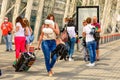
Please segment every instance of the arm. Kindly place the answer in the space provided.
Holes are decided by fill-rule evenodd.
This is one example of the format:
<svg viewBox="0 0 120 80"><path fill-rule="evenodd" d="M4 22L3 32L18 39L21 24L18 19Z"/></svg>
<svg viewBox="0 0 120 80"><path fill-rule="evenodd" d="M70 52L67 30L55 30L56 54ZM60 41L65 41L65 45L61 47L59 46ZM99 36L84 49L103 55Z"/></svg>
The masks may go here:
<svg viewBox="0 0 120 80"><path fill-rule="evenodd" d="M15 32L18 32L19 30L19 26L16 26Z"/></svg>
<svg viewBox="0 0 120 80"><path fill-rule="evenodd" d="M31 33L32 35L33 31L31 27L29 27Z"/></svg>
<svg viewBox="0 0 120 80"><path fill-rule="evenodd" d="M98 32L100 33L101 31L100 27L97 31Z"/></svg>
<svg viewBox="0 0 120 80"><path fill-rule="evenodd" d="M26 26L24 34L27 36L29 35L28 32L29 28L27 27Z"/></svg>
<svg viewBox="0 0 120 80"><path fill-rule="evenodd" d="M13 26L11 22L9 23L10 27L10 31L14 30L13 29Z"/></svg>
<svg viewBox="0 0 120 80"><path fill-rule="evenodd" d="M82 36L85 37L86 37L86 31L84 26L83 29Z"/></svg>
<svg viewBox="0 0 120 80"><path fill-rule="evenodd" d="M100 24L98 24L98 28L97 32L101 33L99 32L101 32L101 28Z"/></svg>
<svg viewBox="0 0 120 80"><path fill-rule="evenodd" d="M82 34L83 37L86 37L86 33L84 31Z"/></svg>

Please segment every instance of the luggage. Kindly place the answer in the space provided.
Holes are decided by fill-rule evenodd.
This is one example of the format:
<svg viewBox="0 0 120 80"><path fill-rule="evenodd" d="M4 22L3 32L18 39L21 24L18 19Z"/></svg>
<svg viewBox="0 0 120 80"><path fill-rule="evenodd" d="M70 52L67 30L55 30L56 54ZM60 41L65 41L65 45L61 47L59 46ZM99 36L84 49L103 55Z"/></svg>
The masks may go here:
<svg viewBox="0 0 120 80"><path fill-rule="evenodd" d="M19 58L18 63L17 61L15 65L14 63L15 71L17 72L24 71L28 71L29 69L35 61L36 59L36 57L34 53L30 52L29 53L25 52L26 53L22 53L20 59Z"/></svg>
<svg viewBox="0 0 120 80"><path fill-rule="evenodd" d="M0 68L0 77L2 74L2 72Z"/></svg>

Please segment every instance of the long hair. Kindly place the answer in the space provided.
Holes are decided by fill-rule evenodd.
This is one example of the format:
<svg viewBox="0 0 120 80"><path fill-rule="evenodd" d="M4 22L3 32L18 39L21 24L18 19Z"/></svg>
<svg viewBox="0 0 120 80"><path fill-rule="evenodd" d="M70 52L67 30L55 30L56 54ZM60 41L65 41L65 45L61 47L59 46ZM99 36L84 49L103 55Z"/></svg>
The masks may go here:
<svg viewBox="0 0 120 80"><path fill-rule="evenodd" d="M53 17L53 21L55 22L55 18L53 14L49 14L47 17L47 19L50 19L50 17Z"/></svg>
<svg viewBox="0 0 120 80"><path fill-rule="evenodd" d="M75 26L74 23L74 21L71 17L68 22L67 26Z"/></svg>
<svg viewBox="0 0 120 80"><path fill-rule="evenodd" d="M89 17L86 19L86 21L89 25L90 24L92 19Z"/></svg>
<svg viewBox="0 0 120 80"><path fill-rule="evenodd" d="M24 22L23 21L22 17L20 16L19 15L16 19L16 23L19 22L20 22L23 28L27 27L26 26Z"/></svg>
<svg viewBox="0 0 120 80"><path fill-rule="evenodd" d="M25 23L26 27L30 27L30 24L28 20L26 19L28 18L24 18L23 21Z"/></svg>

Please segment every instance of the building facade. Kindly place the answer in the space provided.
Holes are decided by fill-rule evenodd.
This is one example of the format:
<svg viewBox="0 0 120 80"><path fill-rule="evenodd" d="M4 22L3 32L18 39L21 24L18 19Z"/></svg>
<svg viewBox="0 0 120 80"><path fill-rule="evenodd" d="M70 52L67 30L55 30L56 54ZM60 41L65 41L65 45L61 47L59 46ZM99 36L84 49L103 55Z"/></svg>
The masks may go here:
<svg viewBox="0 0 120 80"><path fill-rule="evenodd" d="M30 24L33 30L35 35L35 40L33 41L37 42L40 32L40 28L47 16L47 15L51 13L55 15L55 20L58 24L60 29L61 27L62 29L63 23L63 19L67 13L65 13L66 7L67 6L69 5L66 5L67 1L73 1L71 0L0 0L0 26L3 21L4 17L8 17L9 18L9 22L10 20L13 24L14 29L15 27L15 20L17 16L19 16L26 17L30 22ZM2 39L1 33L0 31L0 43Z"/></svg>

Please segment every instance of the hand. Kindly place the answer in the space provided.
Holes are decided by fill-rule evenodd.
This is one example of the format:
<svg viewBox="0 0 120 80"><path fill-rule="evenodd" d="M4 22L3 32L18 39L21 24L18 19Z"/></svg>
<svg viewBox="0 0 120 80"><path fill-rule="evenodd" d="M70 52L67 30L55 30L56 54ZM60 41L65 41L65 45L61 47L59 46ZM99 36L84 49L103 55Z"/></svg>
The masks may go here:
<svg viewBox="0 0 120 80"><path fill-rule="evenodd" d="M49 24L49 28L53 29L54 28L53 25Z"/></svg>

